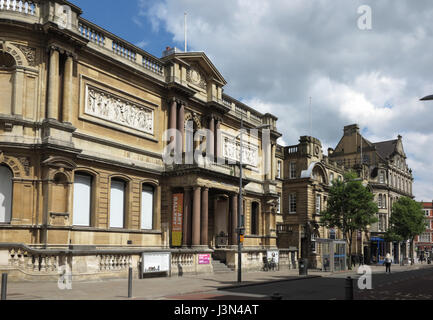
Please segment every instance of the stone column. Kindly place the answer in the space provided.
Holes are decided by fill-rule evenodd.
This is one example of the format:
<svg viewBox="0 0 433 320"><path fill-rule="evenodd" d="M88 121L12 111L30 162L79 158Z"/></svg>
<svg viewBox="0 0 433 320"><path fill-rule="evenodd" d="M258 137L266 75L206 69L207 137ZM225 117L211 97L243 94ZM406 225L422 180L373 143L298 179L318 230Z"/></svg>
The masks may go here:
<svg viewBox="0 0 433 320"><path fill-rule="evenodd" d="M66 60L65 65L63 87L63 122L67 123L71 123L72 98L72 89L73 67L73 58L72 56L68 54Z"/></svg>
<svg viewBox="0 0 433 320"><path fill-rule="evenodd" d="M175 100L173 100L171 104L170 111L169 125L169 129L177 129L177 101ZM175 135L170 137L170 142L171 144L174 140L175 144L176 144L175 138L177 137Z"/></svg>
<svg viewBox="0 0 433 320"><path fill-rule="evenodd" d="M220 131L221 127L221 121L222 120L218 119L216 120L215 121L215 143L214 148L216 155L217 159L221 157L222 157L222 143Z"/></svg>
<svg viewBox="0 0 433 320"><path fill-rule="evenodd" d="M201 217L201 245L204 246L208 246L208 226L209 206L209 188L203 188L202 193L202 201L201 206L202 204Z"/></svg>
<svg viewBox="0 0 433 320"><path fill-rule="evenodd" d="M191 196L192 188L185 188L184 193L184 206L183 227L183 231L182 244L185 248L191 244Z"/></svg>
<svg viewBox="0 0 433 320"><path fill-rule="evenodd" d="M232 195L231 198L231 205L232 211L231 209L232 217L232 226L231 231L232 229L232 234L231 245L237 245L237 239L238 219L238 195Z"/></svg>
<svg viewBox="0 0 433 320"><path fill-rule="evenodd" d="M181 134L182 135L178 138L181 140L177 141L178 154L179 152L180 154L184 152L184 148L185 128L185 105L186 104L182 103L180 105L177 122L177 128Z"/></svg>
<svg viewBox="0 0 433 320"><path fill-rule="evenodd" d="M215 154L215 140L216 142L215 135L215 120L213 116L212 116L210 120L209 126L209 130L212 136L208 137L207 150L208 158L214 160Z"/></svg>
<svg viewBox="0 0 433 320"><path fill-rule="evenodd" d="M272 171L271 169L272 174L271 178L272 180L276 180L276 145L274 144L272 144L272 148L271 159Z"/></svg>
<svg viewBox="0 0 433 320"><path fill-rule="evenodd" d="M53 119L58 120L59 108L59 51L55 48L51 48L50 55L49 67L48 84L48 110L47 115L49 119Z"/></svg>
<svg viewBox="0 0 433 320"><path fill-rule="evenodd" d="M201 237L200 234L200 223L201 213L200 215L201 207L201 187L194 187L193 211L192 222L192 246L200 246Z"/></svg>

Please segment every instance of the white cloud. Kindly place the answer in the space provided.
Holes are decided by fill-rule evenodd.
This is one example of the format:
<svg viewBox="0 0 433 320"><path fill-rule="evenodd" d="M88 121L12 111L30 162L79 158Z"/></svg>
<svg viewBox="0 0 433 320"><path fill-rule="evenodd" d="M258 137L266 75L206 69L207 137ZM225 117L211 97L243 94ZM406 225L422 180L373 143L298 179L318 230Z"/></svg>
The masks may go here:
<svg viewBox="0 0 433 320"><path fill-rule="evenodd" d="M307 1L301 0L275 0L271 1L253 0L228 0L203 2L199 0L165 0L161 1L139 0L140 15L150 20L154 30L165 30L173 35L173 45L182 46L184 40L183 13L188 12L188 32L189 46L192 50L205 52L229 82L225 92L264 113L269 112L279 117L279 129L284 134L283 141L289 145L296 144L300 136L310 134L309 113L309 97L313 98L313 135L319 138L325 146L335 146L342 134L344 125L357 123L366 131L366 138L374 142L396 138L399 133L403 135L406 152L417 179L414 188L417 198L433 198L432 172L433 166L426 152L433 137L431 118L432 103L421 103L418 99L433 92L432 76L433 54L433 26L430 18L433 14L433 7L429 0L410 1L334 0ZM358 19L357 8L364 4L370 5L373 13L373 31L360 31L357 26Z"/></svg>

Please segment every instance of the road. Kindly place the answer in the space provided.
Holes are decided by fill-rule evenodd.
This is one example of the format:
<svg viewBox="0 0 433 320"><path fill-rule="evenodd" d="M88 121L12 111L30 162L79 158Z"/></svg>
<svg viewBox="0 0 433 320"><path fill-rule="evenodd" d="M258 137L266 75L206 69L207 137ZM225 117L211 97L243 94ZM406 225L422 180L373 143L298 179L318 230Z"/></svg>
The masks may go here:
<svg viewBox="0 0 433 320"><path fill-rule="evenodd" d="M372 280L373 290L357 290L357 284L359 276L355 277L354 285L355 289L354 295L356 300L433 300L433 268L386 274L382 272L373 274ZM345 275L333 275L329 277L314 278L306 280L290 281L236 288L227 290L227 292L239 294L240 295L245 294L269 296L275 293L279 293L283 298L283 300L345 300Z"/></svg>

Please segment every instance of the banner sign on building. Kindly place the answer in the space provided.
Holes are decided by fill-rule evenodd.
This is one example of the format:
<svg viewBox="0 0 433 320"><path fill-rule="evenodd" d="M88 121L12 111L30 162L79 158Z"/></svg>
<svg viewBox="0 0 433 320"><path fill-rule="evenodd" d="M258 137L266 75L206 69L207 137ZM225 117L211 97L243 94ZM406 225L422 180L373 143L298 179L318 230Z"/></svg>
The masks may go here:
<svg viewBox="0 0 433 320"><path fill-rule="evenodd" d="M209 265L210 263L211 255L209 254L200 254L198 258L199 260L199 265Z"/></svg>
<svg viewBox="0 0 433 320"><path fill-rule="evenodd" d="M279 251L277 250L269 250L271 251L267 251L267 258L268 260L272 260L277 264L279 264Z"/></svg>
<svg viewBox="0 0 433 320"><path fill-rule="evenodd" d="M182 242L183 220L183 194L174 194L173 197L173 202L172 225L172 246L174 247L178 247L182 246Z"/></svg>
<svg viewBox="0 0 433 320"><path fill-rule="evenodd" d="M163 272L170 273L171 255L170 253L155 253L142 253L142 274L151 273L161 273Z"/></svg>

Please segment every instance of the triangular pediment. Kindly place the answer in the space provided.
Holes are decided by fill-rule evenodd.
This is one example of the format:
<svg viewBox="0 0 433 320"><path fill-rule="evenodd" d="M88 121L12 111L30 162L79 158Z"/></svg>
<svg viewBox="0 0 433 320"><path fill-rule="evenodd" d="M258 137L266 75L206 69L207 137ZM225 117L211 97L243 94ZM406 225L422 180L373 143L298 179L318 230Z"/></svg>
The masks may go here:
<svg viewBox="0 0 433 320"><path fill-rule="evenodd" d="M196 85L200 85L203 81L207 81L211 80L215 81L222 86L226 86L227 82L221 74L205 53L201 52L177 52L163 58L167 60L178 59L185 63L185 64L189 66L189 72L193 72L191 75L191 79ZM205 77L205 79L202 78Z"/></svg>

